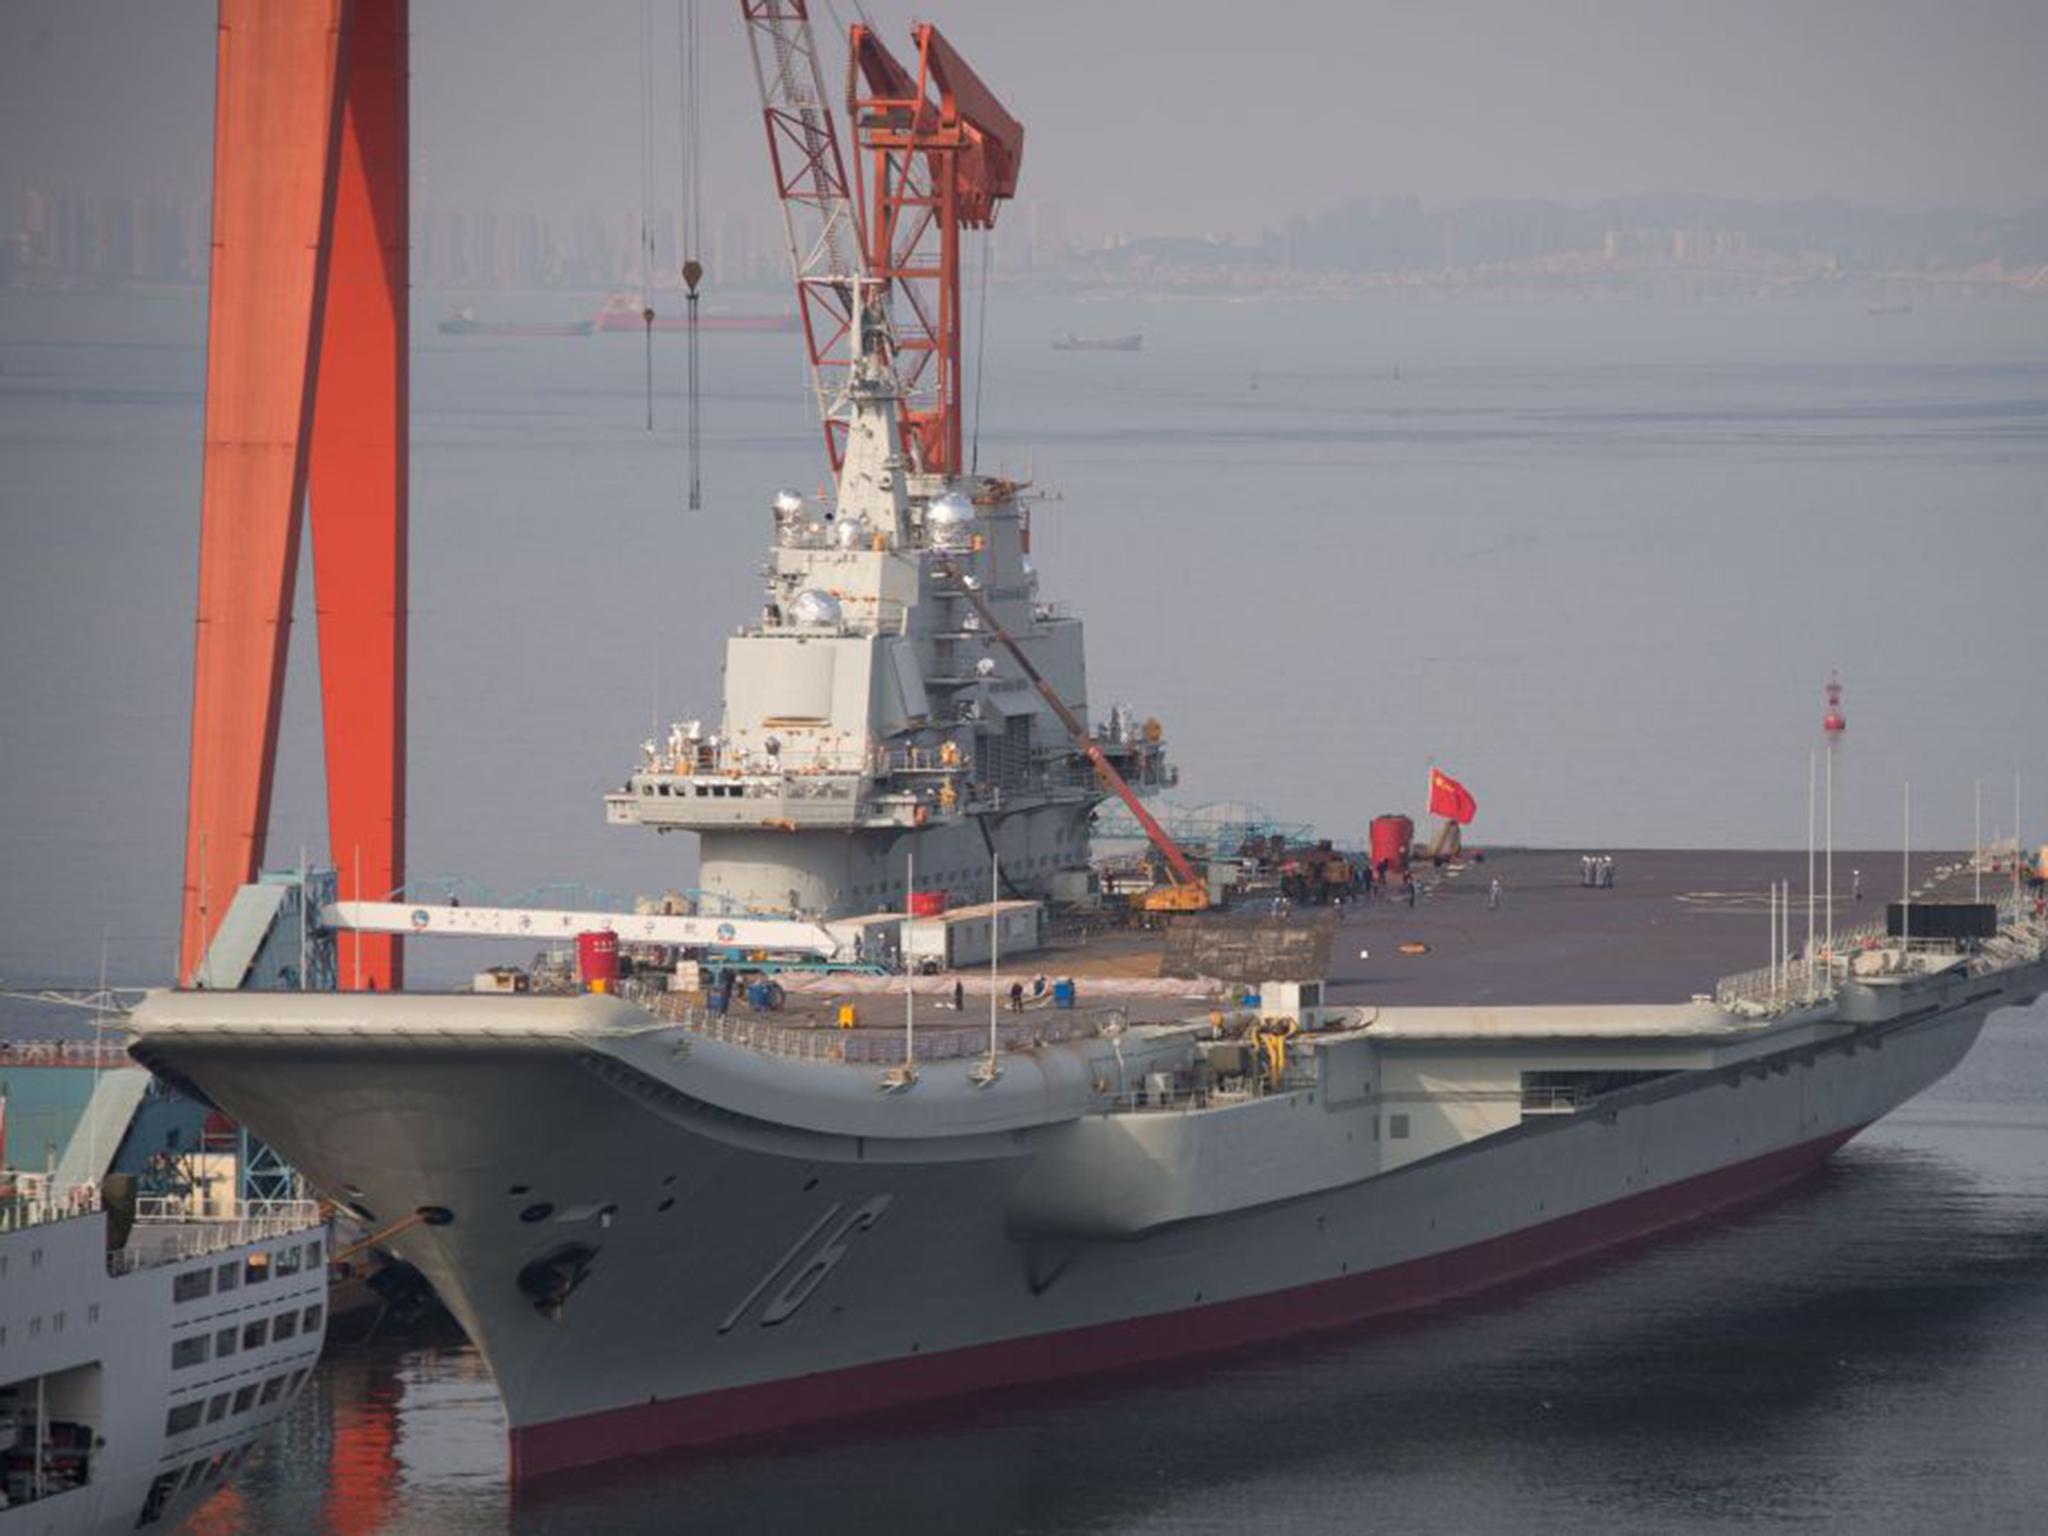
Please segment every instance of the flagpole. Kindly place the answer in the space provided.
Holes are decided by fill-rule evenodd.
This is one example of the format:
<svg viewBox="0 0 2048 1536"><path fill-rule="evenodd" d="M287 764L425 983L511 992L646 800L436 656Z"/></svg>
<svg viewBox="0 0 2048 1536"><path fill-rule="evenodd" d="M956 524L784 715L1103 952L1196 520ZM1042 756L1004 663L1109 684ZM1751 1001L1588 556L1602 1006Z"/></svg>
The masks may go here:
<svg viewBox="0 0 2048 1536"><path fill-rule="evenodd" d="M1912 894L1910 879L1910 782L1906 781L1903 788L1902 833L1902 890L1901 933L1902 947L1910 951L1910 907Z"/></svg>
<svg viewBox="0 0 2048 1536"><path fill-rule="evenodd" d="M1825 768L1825 851L1824 872L1826 885L1825 902L1826 950L1830 970L1828 988L1830 995L1834 993L1835 941L1833 899L1834 895L1833 871L1834 829L1832 794L1832 775L1834 748L1831 741L1827 748Z"/></svg>
<svg viewBox="0 0 2048 1536"><path fill-rule="evenodd" d="M1812 1002L1814 994L1815 925L1816 799L1817 757L1810 749L1809 758L1807 852L1807 886L1805 956L1807 976L1807 1002Z"/></svg>
<svg viewBox="0 0 2048 1536"><path fill-rule="evenodd" d="M991 850L992 866L990 928L990 945L989 1052L988 1075L992 1080L998 1073L999 1036L998 1031L998 1000L1000 913L1000 856Z"/></svg>
<svg viewBox="0 0 2048 1536"><path fill-rule="evenodd" d="M1982 784L1979 778L1974 785L1975 797L1973 835L1973 902L1982 903L1982 869L1983 855L1982 832Z"/></svg>
<svg viewBox="0 0 2048 1536"><path fill-rule="evenodd" d="M906 1077L915 1077L914 1032L914 961L911 945L915 906L914 847L906 855L906 909L903 946L904 954L906 1021L906 1046L905 1069Z"/></svg>

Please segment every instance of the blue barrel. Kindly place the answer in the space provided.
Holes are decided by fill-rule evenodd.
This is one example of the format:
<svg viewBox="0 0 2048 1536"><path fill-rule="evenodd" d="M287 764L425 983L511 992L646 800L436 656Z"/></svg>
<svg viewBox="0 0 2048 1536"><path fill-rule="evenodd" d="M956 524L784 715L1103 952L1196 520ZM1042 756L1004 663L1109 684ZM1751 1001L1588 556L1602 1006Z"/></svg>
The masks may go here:
<svg viewBox="0 0 2048 1536"><path fill-rule="evenodd" d="M754 981L747 984L745 996L748 1006L757 1011L768 1011L773 1007L771 983L763 981Z"/></svg>
<svg viewBox="0 0 2048 1536"><path fill-rule="evenodd" d="M1074 1007L1076 991L1074 982L1070 979L1056 980L1053 987L1053 1001L1056 1009L1070 1010Z"/></svg>

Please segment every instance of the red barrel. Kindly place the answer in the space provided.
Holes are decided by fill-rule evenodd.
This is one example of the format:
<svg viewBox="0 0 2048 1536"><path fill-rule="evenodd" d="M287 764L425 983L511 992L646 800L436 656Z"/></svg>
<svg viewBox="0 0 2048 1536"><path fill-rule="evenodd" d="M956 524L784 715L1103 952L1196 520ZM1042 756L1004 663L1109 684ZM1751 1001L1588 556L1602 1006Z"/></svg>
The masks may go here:
<svg viewBox="0 0 2048 1536"><path fill-rule="evenodd" d="M615 990L618 976L618 939L615 932L602 930L579 933L576 940L579 972L584 986L591 992L610 992Z"/></svg>
<svg viewBox="0 0 2048 1536"><path fill-rule="evenodd" d="M1410 817L1403 815L1381 815L1372 821L1370 831L1371 858L1375 869L1405 870L1408 866L1414 839L1414 823Z"/></svg>
<svg viewBox="0 0 2048 1536"><path fill-rule="evenodd" d="M909 911L912 918L937 918L945 912L947 903L946 892L940 891L913 891L910 896Z"/></svg>

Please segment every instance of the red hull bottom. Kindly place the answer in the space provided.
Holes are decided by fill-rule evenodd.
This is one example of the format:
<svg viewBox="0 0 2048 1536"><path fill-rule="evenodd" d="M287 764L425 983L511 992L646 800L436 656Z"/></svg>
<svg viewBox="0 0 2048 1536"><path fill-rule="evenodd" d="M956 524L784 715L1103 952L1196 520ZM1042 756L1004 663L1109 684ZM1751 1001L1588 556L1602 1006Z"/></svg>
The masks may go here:
<svg viewBox="0 0 2048 1536"><path fill-rule="evenodd" d="M1754 1200L1800 1179L1863 1128L1859 1127L1506 1235L1364 1274L1340 1277L1278 1292L1051 1334L1032 1336L633 1406L518 1428L510 1434L514 1482L622 1457L747 1438L800 1424L861 1415L998 1387L1014 1387L1150 1364L1378 1319L1501 1288L1532 1275Z"/></svg>

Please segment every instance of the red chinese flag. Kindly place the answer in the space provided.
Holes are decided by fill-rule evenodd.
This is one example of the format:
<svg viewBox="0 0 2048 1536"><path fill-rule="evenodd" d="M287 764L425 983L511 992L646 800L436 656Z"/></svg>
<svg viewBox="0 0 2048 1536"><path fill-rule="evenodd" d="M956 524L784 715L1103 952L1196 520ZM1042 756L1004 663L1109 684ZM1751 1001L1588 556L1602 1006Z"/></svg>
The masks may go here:
<svg viewBox="0 0 2048 1536"><path fill-rule="evenodd" d="M1462 824L1469 824L1476 814L1476 800L1461 783L1438 770L1431 769L1428 808L1429 814Z"/></svg>

